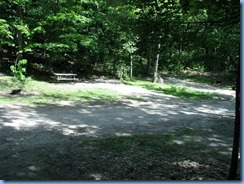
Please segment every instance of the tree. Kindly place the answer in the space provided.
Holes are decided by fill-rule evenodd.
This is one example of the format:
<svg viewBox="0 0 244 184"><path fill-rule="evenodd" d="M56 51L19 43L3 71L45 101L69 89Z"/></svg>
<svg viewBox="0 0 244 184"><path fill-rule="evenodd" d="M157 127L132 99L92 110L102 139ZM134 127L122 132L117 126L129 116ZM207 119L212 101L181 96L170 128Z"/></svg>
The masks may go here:
<svg viewBox="0 0 244 184"><path fill-rule="evenodd" d="M235 180L237 175L238 161L239 156L240 138L240 74L241 76L240 69L240 62L239 60L238 68L236 76L236 101L235 114L235 118L234 135L233 144L232 148L232 152L231 163L229 173L228 180Z"/></svg>
<svg viewBox="0 0 244 184"><path fill-rule="evenodd" d="M235 59L239 52L236 46L240 40L239 17L239 2L230 0L218 1L205 0L197 1L135 0L118 0L114 1L90 0L81 1L75 0L49 1L27 0L7 0L0 3L0 43L2 56L1 65L5 62L9 65L22 58L28 60L27 67L36 75L36 70L47 71L51 74L53 70L66 71L73 71L81 74L102 73L116 75L119 65L130 65L130 76L136 76L151 75L156 81L156 76L163 70L176 72L185 69L199 69L223 73L230 78L235 74ZM130 42L137 50L132 52ZM218 65L222 67L214 67Z"/></svg>
<svg viewBox="0 0 244 184"><path fill-rule="evenodd" d="M158 46L157 50L158 50L154 66L153 77L153 83L157 82L158 78L158 67L160 54L161 44L161 40L162 36L159 36Z"/></svg>
<svg viewBox="0 0 244 184"><path fill-rule="evenodd" d="M133 54L137 49L135 46L135 42L131 40L128 40L127 42L123 44L123 48L124 48L126 52L128 52L130 60L130 80L132 80L133 76Z"/></svg>

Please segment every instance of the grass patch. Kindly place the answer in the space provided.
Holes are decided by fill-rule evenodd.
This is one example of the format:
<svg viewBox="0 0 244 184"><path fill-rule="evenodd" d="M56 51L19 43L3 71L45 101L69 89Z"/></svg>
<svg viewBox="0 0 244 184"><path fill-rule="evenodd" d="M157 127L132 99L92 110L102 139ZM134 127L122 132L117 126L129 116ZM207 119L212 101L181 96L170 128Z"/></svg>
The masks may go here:
<svg viewBox="0 0 244 184"><path fill-rule="evenodd" d="M171 139L172 138L167 135L151 135L143 134L143 135L123 136L114 137L101 140L97 140L87 141L83 142L80 146L89 146L96 147L103 150L111 152L118 153L126 152L129 150L134 149L132 150L141 149L139 148L147 147L151 149L157 149L161 147L163 142L165 142L171 140Z"/></svg>
<svg viewBox="0 0 244 184"><path fill-rule="evenodd" d="M58 90L47 91L42 94L43 97L47 98L63 100L69 100L74 101L82 99L88 99L86 100L93 99L100 99L111 100L116 99L120 96L113 91L108 89L98 88L93 88L93 89L69 91L68 90L56 91Z"/></svg>
<svg viewBox="0 0 244 184"><path fill-rule="evenodd" d="M181 128L175 131L169 133L163 134L143 134L127 136L123 136L113 137L101 140L97 140L85 141L80 145L83 146L87 146L98 147L98 148L106 151L117 152L117 153L126 152L129 150L137 150L137 151L141 149L160 150L164 150L168 149L167 153L168 152L177 151L183 151L178 149L179 144L173 141L176 139L183 139L184 136L189 136L193 138L191 140L183 141L183 144L181 144L185 151L185 148L189 149L189 147L193 147L196 152L199 148L206 151L207 147L202 145L203 144L197 145L194 142L194 138L197 134L197 132L193 129L188 127L184 128ZM195 150L194 147L195 147L197 148Z"/></svg>
<svg viewBox="0 0 244 184"><path fill-rule="evenodd" d="M178 86L169 85L169 86L162 88L158 88L157 91L162 92L166 94L172 95L178 97L186 98L199 99L217 98L218 96L217 94L204 92L199 91L184 87Z"/></svg>
<svg viewBox="0 0 244 184"><path fill-rule="evenodd" d="M27 82L23 87L24 92L28 95L6 95L0 96L0 102L22 102L38 104L53 104L57 103L61 101L68 101L75 102L83 99L84 100L100 99L103 100L114 100L122 98L122 95L117 94L114 90L100 88L86 89L81 89L73 90L69 89L69 85L67 85L65 89L64 86L50 83L32 80ZM127 84L141 87L145 88L149 90L184 98L203 99L210 98L214 98L218 95L211 93L207 93L198 91L183 87L170 85L166 84L155 84L147 81L143 81L137 80L138 81L124 82ZM12 77L0 77L0 90L8 94L11 90L21 88L21 83ZM135 100L142 101L143 99L139 97L127 96L123 96L123 98L131 99Z"/></svg>
<svg viewBox="0 0 244 184"><path fill-rule="evenodd" d="M135 81L126 81L124 82L125 84L137 86L145 88L149 90L158 92L171 95L178 97L184 98L199 99L217 98L218 96L217 94L213 93L202 92L200 91L194 90L190 88L175 85L167 84L162 84L154 83L147 81L137 80L133 80Z"/></svg>
<svg viewBox="0 0 244 184"><path fill-rule="evenodd" d="M79 89L75 90L69 89L68 84L65 89L65 87L61 85L58 85L45 82L41 82L33 80L27 82L22 89L26 95L5 95L0 97L0 101L5 102L21 102L41 104L49 104L56 103L62 101L69 101L73 102L78 101L83 99L88 100L94 99L109 100L114 100L122 97L112 90L100 88L84 89ZM12 77L1 77L0 80L1 80L0 85L0 90L6 92L6 94L10 93L11 90L20 88L21 84Z"/></svg>
<svg viewBox="0 0 244 184"><path fill-rule="evenodd" d="M188 74L190 75L181 75L180 78L184 80L191 81L189 82L194 82L204 84L211 85L213 82L213 78L209 75L192 75Z"/></svg>
<svg viewBox="0 0 244 184"><path fill-rule="evenodd" d="M108 159L112 158L116 158L116 165L122 163L123 167L127 169L136 168L127 174L123 177L137 179L137 173L142 177L141 173L161 173L165 180L208 180L223 179L227 177L230 159L230 155L223 154L223 152L227 152L232 153L225 147L212 147L208 141L208 138L214 138L216 135L227 138L226 136L215 132L199 129L194 129L189 127L185 127L165 134L145 134L126 136L120 136L97 140L84 141L79 146L80 148L88 146L97 152L108 155ZM96 160L106 157L104 156L100 156ZM106 167L113 168L113 164ZM123 172L118 174L119 176L123 176ZM150 178L147 174L145 178L146 179Z"/></svg>
<svg viewBox="0 0 244 184"><path fill-rule="evenodd" d="M5 77L0 77L0 91L7 90L8 90L14 87L16 88L20 88L21 84L19 81L12 77L7 77L3 76Z"/></svg>
<svg viewBox="0 0 244 184"><path fill-rule="evenodd" d="M189 135L187 136L191 135L195 135L195 133L194 129L187 127L186 128L182 128L177 130L177 131L172 132L173 135L176 136L182 136Z"/></svg>
<svg viewBox="0 0 244 184"><path fill-rule="evenodd" d="M182 137L186 135L188 136L192 136L196 135L195 130L191 128L185 127L187 128L181 128L175 131L165 134L143 134L135 135L121 136L113 137L105 139L97 140L93 140L85 141L80 144L81 147L96 147L103 150L112 152L117 153L126 152L129 150L139 150L145 148L152 150L156 150L165 149L166 144L175 145L177 145L173 142L174 138L177 138ZM176 149L174 145L171 149Z"/></svg>

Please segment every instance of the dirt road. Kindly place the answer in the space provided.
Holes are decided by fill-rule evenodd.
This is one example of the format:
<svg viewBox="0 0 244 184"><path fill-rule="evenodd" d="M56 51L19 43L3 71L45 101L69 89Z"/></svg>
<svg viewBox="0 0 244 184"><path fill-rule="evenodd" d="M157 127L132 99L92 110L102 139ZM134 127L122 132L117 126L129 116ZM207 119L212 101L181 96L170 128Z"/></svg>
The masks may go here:
<svg viewBox="0 0 244 184"><path fill-rule="evenodd" d="M125 99L120 101L112 102L96 100L90 101L81 101L78 103L72 104L65 102L61 102L55 105L30 105L18 103L16 104L0 105L0 179L47 179L51 177L47 174L41 176L37 174L51 167L47 160L53 158L57 154L63 154L65 145L78 140L83 140L125 135L144 134L153 134L169 132L181 127L191 127L206 128L213 125L212 119L221 118L234 118L234 91L222 90L211 87L203 89L218 92L224 97L219 100L196 100L182 99L168 95L161 94L137 87L128 86L115 81L97 81L92 83L78 83L74 85L64 85L64 87L68 87L72 86L73 89L95 87L111 88L117 92L123 94L133 95L139 99ZM231 139L227 144L231 145ZM195 89L200 89L195 86Z"/></svg>

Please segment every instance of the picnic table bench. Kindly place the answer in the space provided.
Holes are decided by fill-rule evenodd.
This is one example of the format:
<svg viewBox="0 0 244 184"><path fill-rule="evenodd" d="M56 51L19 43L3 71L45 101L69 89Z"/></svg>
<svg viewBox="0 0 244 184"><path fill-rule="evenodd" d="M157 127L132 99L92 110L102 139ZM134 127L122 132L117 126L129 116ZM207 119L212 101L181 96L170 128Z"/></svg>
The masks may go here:
<svg viewBox="0 0 244 184"><path fill-rule="evenodd" d="M65 80L74 81L74 82L79 80L76 78L77 74L67 73L54 73L55 76L58 81L58 83L63 80L64 82Z"/></svg>

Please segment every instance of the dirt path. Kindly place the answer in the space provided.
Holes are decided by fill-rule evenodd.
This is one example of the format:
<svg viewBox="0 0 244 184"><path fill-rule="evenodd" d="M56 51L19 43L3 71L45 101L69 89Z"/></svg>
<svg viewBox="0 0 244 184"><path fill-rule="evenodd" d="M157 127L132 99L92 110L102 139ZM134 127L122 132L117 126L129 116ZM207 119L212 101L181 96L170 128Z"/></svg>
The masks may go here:
<svg viewBox="0 0 244 184"><path fill-rule="evenodd" d="M83 140L125 135L145 134L159 134L172 131L181 127L206 128L214 125L214 119L228 118L233 120L234 114L234 91L224 90L205 86L204 90L214 91L222 95L222 100L196 100L182 99L168 95L161 94L136 87L124 85L116 81L102 81L98 80L91 83L78 83L74 85L62 85L72 90L73 89L96 87L108 88L112 89L121 94L134 95L138 100L127 99L117 102L95 101L82 101L76 104L62 103L55 105L28 105L24 104L4 105L0 105L0 174L0 179L49 179L49 175L38 176L39 172L51 167L47 161L47 157L51 159L64 152L66 144L71 144L77 140L82 141ZM190 82L191 87L202 90L201 89ZM226 139L226 144L231 145L231 139Z"/></svg>

